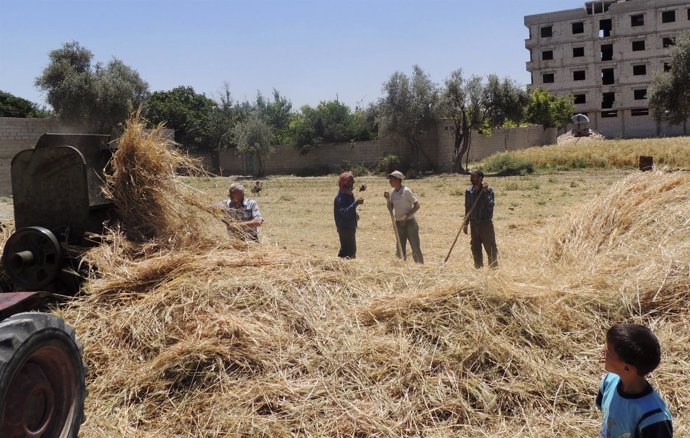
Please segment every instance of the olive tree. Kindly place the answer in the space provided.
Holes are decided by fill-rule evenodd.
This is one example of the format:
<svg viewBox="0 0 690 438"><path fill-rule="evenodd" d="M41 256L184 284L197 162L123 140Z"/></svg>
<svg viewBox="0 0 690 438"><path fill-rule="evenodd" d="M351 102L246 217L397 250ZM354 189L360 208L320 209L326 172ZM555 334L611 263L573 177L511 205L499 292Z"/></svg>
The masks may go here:
<svg viewBox="0 0 690 438"><path fill-rule="evenodd" d="M52 107L58 118L78 129L93 130L104 133L111 133L120 127L134 109L138 108L148 94L148 85L135 70L116 58L104 65L100 63L92 64L93 53L74 40L49 53L50 62L35 82L36 86L47 94L47 101Z"/></svg>
<svg viewBox="0 0 690 438"><path fill-rule="evenodd" d="M272 146L274 138L271 128L261 115L254 111L245 121L239 122L232 128L233 139L236 145L237 152L251 155L256 158L258 165L257 173L260 177L265 175L264 160L272 151Z"/></svg>
<svg viewBox="0 0 690 438"><path fill-rule="evenodd" d="M660 72L655 78L650 91L649 101L653 116L658 121L664 120L673 125L683 125L683 135L687 135L687 123L690 116L690 33L685 33L676 38L676 43L671 49L670 72Z"/></svg>
<svg viewBox="0 0 690 438"><path fill-rule="evenodd" d="M398 135L411 148L415 169L420 171L420 155L422 155L430 162L432 161L424 149L423 137L434 128L439 99L438 87L420 67L415 64L411 78L400 72L393 73L383 86L384 96L379 102L380 115L383 120L384 133Z"/></svg>

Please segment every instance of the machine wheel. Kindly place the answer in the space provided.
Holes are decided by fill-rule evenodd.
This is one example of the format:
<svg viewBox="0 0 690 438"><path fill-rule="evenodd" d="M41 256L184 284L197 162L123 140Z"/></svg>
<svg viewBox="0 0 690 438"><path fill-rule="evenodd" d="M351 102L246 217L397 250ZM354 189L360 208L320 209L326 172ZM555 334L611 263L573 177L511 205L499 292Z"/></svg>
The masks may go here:
<svg viewBox="0 0 690 438"><path fill-rule="evenodd" d="M84 416L83 409L86 396L85 369L82 358L82 345L76 340L74 329L57 316L45 313L29 312L11 316L0 323L0 430L5 438L32 438L45 437L76 438Z"/></svg>
<svg viewBox="0 0 690 438"><path fill-rule="evenodd" d="M2 263L5 270L15 284L16 289L21 289L34 291L43 290L56 279L61 269L63 258L62 249L57 239L51 231L42 227L35 226L22 228L12 234L5 244L2 257Z"/></svg>

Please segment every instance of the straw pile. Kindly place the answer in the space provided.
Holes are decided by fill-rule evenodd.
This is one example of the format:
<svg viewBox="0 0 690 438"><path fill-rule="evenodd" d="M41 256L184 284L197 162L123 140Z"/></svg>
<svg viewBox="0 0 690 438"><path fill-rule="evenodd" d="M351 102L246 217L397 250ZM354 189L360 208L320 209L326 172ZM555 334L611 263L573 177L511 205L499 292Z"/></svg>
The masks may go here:
<svg viewBox="0 0 690 438"><path fill-rule="evenodd" d="M601 370L600 349L607 326L623 319L649 323L658 334L667 353L662 374L654 379L676 412L687 412L690 405L688 367L688 286L690 182L686 174L648 174L629 177L545 233L544 250L520 271L507 269L461 278L443 286L417 280L433 271L385 270L313 257L217 237L224 231L206 200L194 196L174 175L174 169L188 164L168 151L159 136L145 136L138 121L131 121L121 141L108 191L122 211L122 228L111 231L105 243L87 254L88 265L97 266L83 293L62 315L76 326L90 367L87 417L82 436L359 436L593 436L599 421L592 404Z"/></svg>

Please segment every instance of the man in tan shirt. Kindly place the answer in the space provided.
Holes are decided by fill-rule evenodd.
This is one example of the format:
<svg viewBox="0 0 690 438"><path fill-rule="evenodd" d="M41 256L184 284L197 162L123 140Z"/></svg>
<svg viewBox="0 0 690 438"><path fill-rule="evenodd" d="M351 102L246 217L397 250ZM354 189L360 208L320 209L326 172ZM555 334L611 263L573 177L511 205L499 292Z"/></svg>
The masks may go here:
<svg viewBox="0 0 690 438"><path fill-rule="evenodd" d="M389 180L392 190L384 193L389 211L393 211L395 219L395 223L400 241L400 248L396 250L397 256L406 260L406 244L409 239L412 251L413 259L416 263L424 264L420 243L419 234L419 227L414 215L419 210L420 205L412 190L402 184L405 175L398 171L393 171L389 176Z"/></svg>

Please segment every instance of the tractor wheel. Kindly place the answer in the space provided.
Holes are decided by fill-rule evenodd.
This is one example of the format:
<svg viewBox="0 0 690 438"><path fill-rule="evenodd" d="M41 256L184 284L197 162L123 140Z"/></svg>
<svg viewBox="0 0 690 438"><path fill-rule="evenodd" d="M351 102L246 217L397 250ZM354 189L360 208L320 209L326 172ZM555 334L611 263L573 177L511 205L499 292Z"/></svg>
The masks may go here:
<svg viewBox="0 0 690 438"><path fill-rule="evenodd" d="M0 322L0 429L2 437L15 438L52 437L69 438L76 437L84 417L84 403L86 395L85 378L85 368L82 358L82 347L76 339L74 329L57 316L45 313L28 312L14 315Z"/></svg>

